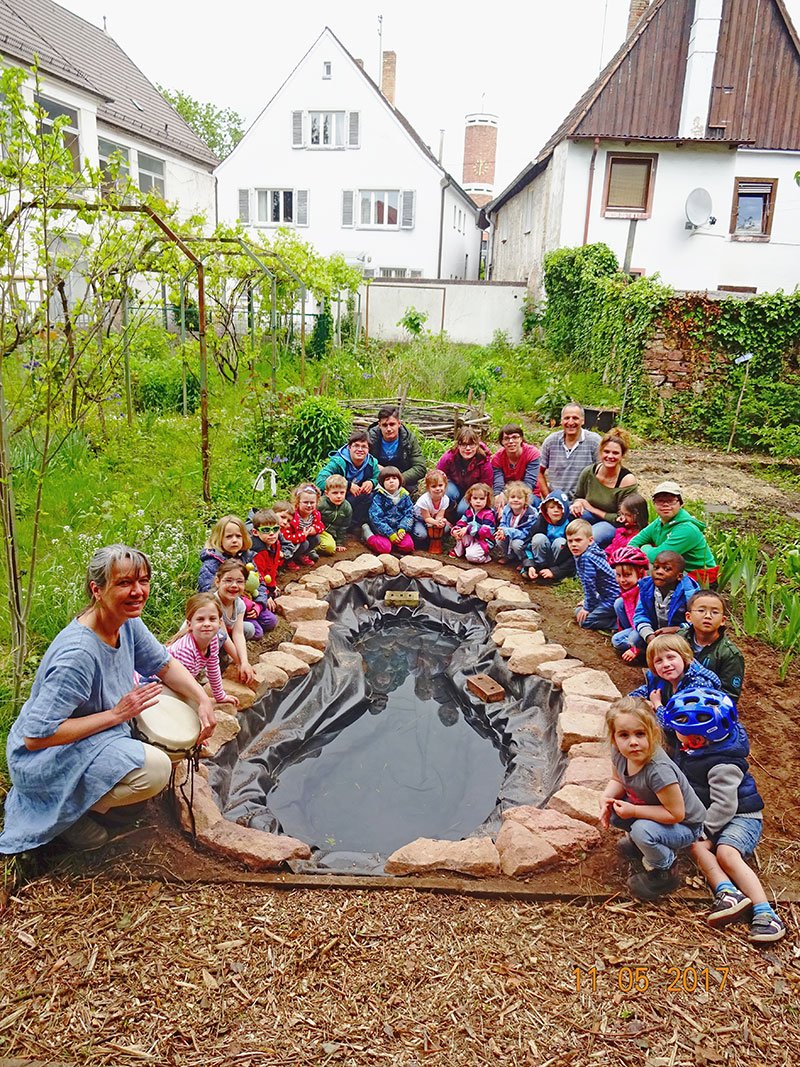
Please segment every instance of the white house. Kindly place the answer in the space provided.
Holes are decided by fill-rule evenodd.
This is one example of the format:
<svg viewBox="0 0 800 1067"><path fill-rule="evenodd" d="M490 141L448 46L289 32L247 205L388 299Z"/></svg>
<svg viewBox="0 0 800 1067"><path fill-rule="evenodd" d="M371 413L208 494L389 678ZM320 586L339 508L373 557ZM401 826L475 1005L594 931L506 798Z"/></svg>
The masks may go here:
<svg viewBox="0 0 800 1067"><path fill-rule="evenodd" d="M605 242L631 274L659 273L663 280L682 289L744 291L793 290L800 280L800 189L793 177L800 168L800 42L782 0L651 0L633 0L628 39L534 160L485 209L493 225L490 276L493 280L525 280L535 296L541 296L543 255L559 247Z"/></svg>
<svg viewBox="0 0 800 1067"><path fill-rule="evenodd" d="M217 158L107 33L50 0L13 0L13 4L0 3L0 63L28 69L36 60L39 75L38 92L32 74L25 89L31 103L35 96L51 121L66 115L70 123L64 128L64 138L79 171L85 159L96 168L116 153L122 168L145 193L156 187L166 201L177 203L180 217L203 213L212 229L215 223L215 182L213 171Z"/></svg>
<svg viewBox="0 0 800 1067"><path fill-rule="evenodd" d="M393 105L394 53L384 53L383 93L328 27L324 29L254 122L241 141L217 169L220 221L230 223L239 220L249 231L267 235L280 225L294 228L322 254L342 253L350 264L362 266L366 277L478 278L481 231L477 228L478 208Z"/></svg>

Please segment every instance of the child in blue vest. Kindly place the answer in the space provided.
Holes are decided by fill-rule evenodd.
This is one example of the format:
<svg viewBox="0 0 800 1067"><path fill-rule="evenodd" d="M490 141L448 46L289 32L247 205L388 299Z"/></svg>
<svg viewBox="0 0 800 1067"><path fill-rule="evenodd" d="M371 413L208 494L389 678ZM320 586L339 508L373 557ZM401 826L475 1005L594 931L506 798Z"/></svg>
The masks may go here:
<svg viewBox="0 0 800 1067"><path fill-rule="evenodd" d="M684 573L684 562L679 553L664 549L652 560L649 575L642 577L638 584L639 598L634 614L634 627L636 632L630 636L630 640L617 639L614 647L619 652L624 652L628 647L642 650L658 635L678 632L685 624L688 600L699 588L696 581Z"/></svg>
<svg viewBox="0 0 800 1067"><path fill-rule="evenodd" d="M757 943L779 941L785 934L785 926L773 909L755 872L744 860L754 851L761 836L763 801L748 767L749 742L746 732L737 719L736 706L727 694L699 689L685 689L672 697L663 712L663 724L675 732L680 745L674 759L707 809L703 835L692 847L692 854L715 893L715 903L706 919L712 927L721 927L738 919L750 920L750 941Z"/></svg>

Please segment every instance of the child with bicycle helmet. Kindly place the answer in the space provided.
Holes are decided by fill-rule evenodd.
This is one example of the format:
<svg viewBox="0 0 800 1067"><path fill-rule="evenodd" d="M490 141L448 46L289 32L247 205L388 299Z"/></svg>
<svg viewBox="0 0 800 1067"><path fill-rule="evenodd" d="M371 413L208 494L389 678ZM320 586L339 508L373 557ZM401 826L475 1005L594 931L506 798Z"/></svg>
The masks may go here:
<svg viewBox="0 0 800 1067"><path fill-rule="evenodd" d="M613 602L619 628L611 637L612 645L624 661L633 662L644 652L645 642L640 638L635 626L634 615L639 599L639 582L649 571L649 561L640 549L624 544L608 556L609 562L615 573L622 595Z"/></svg>
<svg viewBox="0 0 800 1067"><path fill-rule="evenodd" d="M664 725L675 732L680 745L674 759L707 809L702 837L692 845L692 855L715 893L715 902L706 919L712 927L721 927L738 919L750 922L749 939L755 943L778 941L785 935L785 926L773 909L755 872L745 861L754 850L761 836L763 802L748 766L749 741L745 730L737 720L736 706L726 693L689 688L676 693L664 708L662 719Z"/></svg>

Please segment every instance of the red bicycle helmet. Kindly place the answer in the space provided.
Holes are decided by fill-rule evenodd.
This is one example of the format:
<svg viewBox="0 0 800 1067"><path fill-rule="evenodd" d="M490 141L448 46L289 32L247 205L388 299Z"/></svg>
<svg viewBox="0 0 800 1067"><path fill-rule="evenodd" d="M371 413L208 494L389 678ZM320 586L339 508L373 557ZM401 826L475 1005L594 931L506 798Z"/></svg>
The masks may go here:
<svg viewBox="0 0 800 1067"><path fill-rule="evenodd" d="M609 558L609 562L612 567L617 565L624 564L631 565L639 569L649 569L649 561L645 554L637 547L626 545L615 550Z"/></svg>

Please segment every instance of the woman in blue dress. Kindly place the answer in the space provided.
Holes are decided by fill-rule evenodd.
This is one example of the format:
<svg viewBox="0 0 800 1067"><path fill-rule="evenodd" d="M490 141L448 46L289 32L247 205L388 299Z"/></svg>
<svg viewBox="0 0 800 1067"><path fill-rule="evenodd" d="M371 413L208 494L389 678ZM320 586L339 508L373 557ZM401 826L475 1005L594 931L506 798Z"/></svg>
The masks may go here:
<svg viewBox="0 0 800 1067"><path fill-rule="evenodd" d="M180 695L197 702L203 741L214 729L213 702L181 663L171 657L139 618L149 595L151 568L146 556L125 544L101 547L89 563L85 588L91 603L59 633L43 657L30 694L8 735L7 760L13 786L5 801L5 827L0 836L0 853L14 854L38 847L57 837L75 849L99 848L109 839L106 830L91 814L144 800L159 793L169 781L172 764L166 753L131 736L130 720L159 700L161 682L135 686L134 671L145 677L157 676Z"/></svg>

